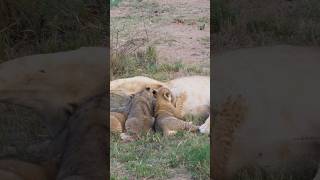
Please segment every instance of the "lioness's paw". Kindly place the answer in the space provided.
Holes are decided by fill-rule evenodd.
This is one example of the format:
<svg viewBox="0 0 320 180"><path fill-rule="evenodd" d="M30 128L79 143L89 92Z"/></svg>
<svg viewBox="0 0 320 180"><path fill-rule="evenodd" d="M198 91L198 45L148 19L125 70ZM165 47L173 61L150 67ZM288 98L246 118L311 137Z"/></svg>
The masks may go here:
<svg viewBox="0 0 320 180"><path fill-rule="evenodd" d="M209 134L210 132L210 123L205 123L199 127L199 129L200 133Z"/></svg>

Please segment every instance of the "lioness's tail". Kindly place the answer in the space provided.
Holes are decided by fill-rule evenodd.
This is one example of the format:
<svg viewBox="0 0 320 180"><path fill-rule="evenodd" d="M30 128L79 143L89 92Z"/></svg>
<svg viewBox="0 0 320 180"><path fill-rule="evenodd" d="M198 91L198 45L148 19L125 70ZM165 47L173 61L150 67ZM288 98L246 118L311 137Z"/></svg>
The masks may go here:
<svg viewBox="0 0 320 180"><path fill-rule="evenodd" d="M234 138L234 131L241 125L245 118L247 111L247 106L243 97L240 96L234 97L229 96L227 100L218 107L218 113L214 119L213 123L212 144L212 157L213 175L213 179L220 180L225 180L229 178L229 175L226 168L227 166L232 147L232 143Z"/></svg>

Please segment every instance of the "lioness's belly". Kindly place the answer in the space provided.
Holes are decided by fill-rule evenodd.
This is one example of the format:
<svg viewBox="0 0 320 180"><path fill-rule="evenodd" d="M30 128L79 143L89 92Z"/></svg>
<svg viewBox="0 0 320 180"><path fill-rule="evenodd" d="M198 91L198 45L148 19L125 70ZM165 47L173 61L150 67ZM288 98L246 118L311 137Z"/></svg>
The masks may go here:
<svg viewBox="0 0 320 180"><path fill-rule="evenodd" d="M320 90L319 81L320 72L318 68L320 64L319 60L320 56L319 49L311 49L298 47L284 46L276 46L251 49L247 49L226 53L215 58L215 66L213 70L215 78L213 82L215 87L213 96L214 100L213 105L218 105L230 95L236 95L240 94L245 97L248 103L248 111L245 119L243 123L234 133L234 137L230 137L232 147L227 162L215 162L217 164L227 163L227 174L229 175L249 164L259 165L266 170L278 170L286 165L290 165L295 166L297 171L302 169L301 164L306 165L304 161L311 162L317 157L319 157L319 151L320 135L319 131L320 125L319 100L317 97ZM225 156L222 154L216 154L213 156ZM214 127L222 129L225 127Z"/></svg>
<svg viewBox="0 0 320 180"><path fill-rule="evenodd" d="M189 77L185 77L172 80L167 83L168 86L172 92L174 96L179 96L181 93L186 92L187 94L187 99L183 107L184 107L184 111L189 113L194 114L202 113L206 111L209 111L210 101L210 77L208 76L191 76Z"/></svg>

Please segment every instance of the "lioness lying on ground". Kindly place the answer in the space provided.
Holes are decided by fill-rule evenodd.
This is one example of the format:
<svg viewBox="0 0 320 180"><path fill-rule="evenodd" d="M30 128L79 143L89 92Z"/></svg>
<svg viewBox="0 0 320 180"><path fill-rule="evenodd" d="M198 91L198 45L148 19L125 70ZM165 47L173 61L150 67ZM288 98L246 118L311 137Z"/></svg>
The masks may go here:
<svg viewBox="0 0 320 180"><path fill-rule="evenodd" d="M209 115L210 109L210 77L206 76L193 76L178 78L164 83L147 77L139 76L129 78L119 79L110 82L110 93L116 93L128 95L135 93L148 86L152 85L156 90L158 86L159 87L165 87L169 88L172 93L173 97L178 97L184 92L186 93L187 99L183 107L183 111L189 114L196 115L202 117L205 119L207 118L206 122L199 128L201 133L210 133L210 119Z"/></svg>
<svg viewBox="0 0 320 180"><path fill-rule="evenodd" d="M63 158L58 163L60 167L58 179L75 175L81 175L85 174L90 180L105 178L100 176L101 173L106 173L105 168L97 169L103 165L104 167L106 159L101 158L100 152L105 155L106 149L99 150L107 145L100 143L106 141L106 120L107 107L103 107L99 108L95 106L86 107L74 116L75 111L85 102L97 94L105 93L106 72L108 52L108 48L102 47L86 47L75 50L55 53L27 56L4 62L0 64L0 101L3 103L13 104L32 109L33 114L38 114L43 120L43 125L49 132L50 141L44 143L44 147L41 146L41 150L44 149L47 154L44 158L59 157L63 153ZM9 177L20 179L18 176L1 169L1 173L5 173ZM19 166L14 166L17 168L22 167L19 165L33 166L33 164L27 164L18 162ZM36 173L30 175L37 175L38 179L47 179ZM65 138L65 132L67 128L71 129ZM23 150L30 151L27 147L18 147ZM15 155L0 154L3 156L15 157ZM4 174L0 174L0 180L4 179ZM33 157L35 153L32 152L32 161L37 161ZM15 113L22 117L25 114ZM108 104L110 100L106 100L104 104ZM36 177L32 176L31 180L36 180ZM37 152L38 148L34 148L33 151ZM102 127L95 127L100 123ZM28 132L34 130L28 128ZM37 170L42 168L33 167ZM40 136L44 134L34 134ZM65 143L66 138L69 140ZM66 125L72 123L70 126Z"/></svg>
<svg viewBox="0 0 320 180"><path fill-rule="evenodd" d="M123 140L128 141L132 141L138 139L140 133L145 133L149 132L153 130L154 120L153 115L154 117L154 107L155 99L153 95L153 90L148 87L136 94L134 94L130 104L128 115L128 117L125 123L125 127L126 133L123 133L120 135Z"/></svg>
<svg viewBox="0 0 320 180"><path fill-rule="evenodd" d="M61 52L28 56L17 58L0 64L0 100L33 108L45 117L45 124L53 136L57 135L62 128L67 118L75 111L76 107L90 98L91 96L105 92L106 71L108 52L108 48L102 47L83 47L76 50Z"/></svg>
<svg viewBox="0 0 320 180"><path fill-rule="evenodd" d="M211 149L212 153L211 160L214 170L212 174L213 179L220 180L238 179L238 173L242 173L242 168L249 167L256 167L256 172L249 168L250 174L294 174L293 179L312 179L320 161L320 114L318 110L320 106L319 95L320 88L319 81L320 73L319 69L320 63L320 47L299 47L282 45L242 49L223 53L216 56L213 68L214 76L214 89L212 106L218 110L214 120ZM229 96L233 97L230 102L237 104L238 108L224 107L224 102L228 102ZM234 97L241 95L243 100L239 101ZM261 176L255 178L260 179Z"/></svg>
<svg viewBox="0 0 320 180"><path fill-rule="evenodd" d="M192 125L192 123L190 122L186 122L182 120L178 119L183 117L182 108L183 108L183 104L181 104L185 101L186 97L186 94L182 94L179 98L178 96L175 103L176 104L176 108L175 105L174 107L172 94L168 88L162 87L157 91L156 95L155 118L156 118L155 122L155 126L156 130L161 130L165 136L168 136L174 134L179 130L197 131L198 130L198 126Z"/></svg>

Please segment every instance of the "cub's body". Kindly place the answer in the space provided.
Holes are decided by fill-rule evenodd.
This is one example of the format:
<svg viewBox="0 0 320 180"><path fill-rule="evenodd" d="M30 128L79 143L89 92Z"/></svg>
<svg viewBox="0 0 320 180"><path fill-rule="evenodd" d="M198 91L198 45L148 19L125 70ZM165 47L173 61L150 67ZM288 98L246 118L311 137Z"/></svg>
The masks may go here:
<svg viewBox="0 0 320 180"><path fill-rule="evenodd" d="M174 134L178 131L182 130L193 131L197 131L198 127L194 125L193 126L191 122L186 122L178 118L183 118L183 103L186 99L186 94L182 94L173 102L173 98L171 93L169 89L163 87L158 90L156 97L158 99L156 100L155 115L156 118L155 123L156 130L161 130L165 136L169 135Z"/></svg>
<svg viewBox="0 0 320 180"><path fill-rule="evenodd" d="M125 123L125 127L126 133L122 133L121 135L123 140L134 140L138 138L140 133L146 133L152 131L153 131L154 120L153 115L154 117L154 103L155 99L154 99L152 90L149 88L147 88L133 95L133 97L131 101L127 119Z"/></svg>
<svg viewBox="0 0 320 180"><path fill-rule="evenodd" d="M202 116L204 119L207 118L206 122L200 128L200 132L206 133L210 133L210 120L209 116L210 108L210 77L206 76L193 76L178 78L164 83L147 77L139 76L134 77L115 80L110 82L110 93L114 92L129 95L139 91L143 88L147 86L152 85L155 89L158 87L167 87L172 93L175 98L181 95L181 93L185 92L187 97L183 107L183 111L190 114L195 115Z"/></svg>

